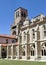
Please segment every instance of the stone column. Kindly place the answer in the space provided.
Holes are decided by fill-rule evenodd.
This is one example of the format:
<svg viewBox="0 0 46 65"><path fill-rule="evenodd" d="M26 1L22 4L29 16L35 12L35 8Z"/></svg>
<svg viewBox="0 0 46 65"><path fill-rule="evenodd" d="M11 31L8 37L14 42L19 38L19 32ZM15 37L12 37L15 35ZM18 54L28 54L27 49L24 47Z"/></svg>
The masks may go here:
<svg viewBox="0 0 46 65"><path fill-rule="evenodd" d="M7 46L7 60L8 58L8 44Z"/></svg>
<svg viewBox="0 0 46 65"><path fill-rule="evenodd" d="M26 47L25 50L25 54L27 59L30 59L30 45L29 40L30 42L29 30L27 33L27 43L25 47Z"/></svg>
<svg viewBox="0 0 46 65"><path fill-rule="evenodd" d="M11 59L13 59L13 45L11 45Z"/></svg>
<svg viewBox="0 0 46 65"><path fill-rule="evenodd" d="M17 46L13 45L13 58L16 58L16 47Z"/></svg>
<svg viewBox="0 0 46 65"><path fill-rule="evenodd" d="M19 45L19 59L22 59L22 45Z"/></svg>
<svg viewBox="0 0 46 65"><path fill-rule="evenodd" d="M30 42L33 42L33 33L31 29L30 32Z"/></svg>
<svg viewBox="0 0 46 65"><path fill-rule="evenodd" d="M0 60L1 58L1 43L0 45Z"/></svg>
<svg viewBox="0 0 46 65"><path fill-rule="evenodd" d="M30 44L27 44L27 59L30 59Z"/></svg>
<svg viewBox="0 0 46 65"><path fill-rule="evenodd" d="M18 51L17 56L18 54L18 59L21 59L22 57L22 49L21 40L21 36L22 35L18 36L18 43L19 43L18 47Z"/></svg>
<svg viewBox="0 0 46 65"><path fill-rule="evenodd" d="M27 34L27 59L30 59L30 42L29 44L30 39L29 32Z"/></svg>
<svg viewBox="0 0 46 65"><path fill-rule="evenodd" d="M35 48L35 53L36 59L40 59L41 55L41 51L40 40L39 42L40 38L40 35L39 26L36 32L36 37L35 35L36 39Z"/></svg>
<svg viewBox="0 0 46 65"><path fill-rule="evenodd" d="M9 45L8 48L8 58L11 58L11 45Z"/></svg>
<svg viewBox="0 0 46 65"><path fill-rule="evenodd" d="M30 44L26 44L28 45L25 45L25 53L26 59L30 59Z"/></svg>

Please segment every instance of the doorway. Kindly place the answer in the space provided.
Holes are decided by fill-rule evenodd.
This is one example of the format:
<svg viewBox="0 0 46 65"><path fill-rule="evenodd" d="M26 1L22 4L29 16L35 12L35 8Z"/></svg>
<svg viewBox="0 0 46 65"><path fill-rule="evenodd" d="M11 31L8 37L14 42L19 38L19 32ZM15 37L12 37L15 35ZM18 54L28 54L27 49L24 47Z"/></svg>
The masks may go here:
<svg viewBox="0 0 46 65"><path fill-rule="evenodd" d="M1 54L2 58L6 58L6 52L5 48L2 48L2 50Z"/></svg>

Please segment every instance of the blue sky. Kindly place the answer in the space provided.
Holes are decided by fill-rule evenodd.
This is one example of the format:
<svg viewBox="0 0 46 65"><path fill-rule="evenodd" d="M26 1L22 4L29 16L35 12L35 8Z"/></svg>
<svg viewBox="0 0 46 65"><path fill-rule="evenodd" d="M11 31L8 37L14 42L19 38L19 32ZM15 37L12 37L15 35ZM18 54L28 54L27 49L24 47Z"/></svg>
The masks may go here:
<svg viewBox="0 0 46 65"><path fill-rule="evenodd" d="M10 34L10 26L14 21L14 13L15 9L19 8L17 7L22 7L27 9L28 11L28 15L30 19L33 17L38 15L42 13L45 15L46 15L46 0L0 0L0 34Z"/></svg>

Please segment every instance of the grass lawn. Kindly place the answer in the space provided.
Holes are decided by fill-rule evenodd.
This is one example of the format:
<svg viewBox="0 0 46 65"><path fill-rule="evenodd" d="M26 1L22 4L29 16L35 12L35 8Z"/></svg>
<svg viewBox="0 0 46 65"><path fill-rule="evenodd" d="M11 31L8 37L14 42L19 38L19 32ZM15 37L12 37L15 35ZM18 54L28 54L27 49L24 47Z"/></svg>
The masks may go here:
<svg viewBox="0 0 46 65"><path fill-rule="evenodd" d="M27 61L23 61L11 60L0 60L0 65L46 65L46 62L39 62Z"/></svg>

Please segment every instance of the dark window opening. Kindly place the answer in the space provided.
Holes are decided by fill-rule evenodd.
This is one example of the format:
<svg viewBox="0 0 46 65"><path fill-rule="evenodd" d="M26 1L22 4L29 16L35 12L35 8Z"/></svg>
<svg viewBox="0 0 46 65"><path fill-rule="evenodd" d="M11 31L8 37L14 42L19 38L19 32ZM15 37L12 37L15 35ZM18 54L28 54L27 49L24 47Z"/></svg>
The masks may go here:
<svg viewBox="0 0 46 65"><path fill-rule="evenodd" d="M32 55L32 50L31 52L31 57Z"/></svg>
<svg viewBox="0 0 46 65"><path fill-rule="evenodd" d="M18 39L14 39L16 40L17 43L18 41Z"/></svg>
<svg viewBox="0 0 46 65"><path fill-rule="evenodd" d="M8 43L8 39L6 39L6 43Z"/></svg>
<svg viewBox="0 0 46 65"><path fill-rule="evenodd" d="M43 53L43 49L42 52L42 57L44 54Z"/></svg>
<svg viewBox="0 0 46 65"><path fill-rule="evenodd" d="M33 44L34 49L35 48L35 44Z"/></svg>
<svg viewBox="0 0 46 65"><path fill-rule="evenodd" d="M24 12L24 17L26 17L26 14Z"/></svg>
<svg viewBox="0 0 46 65"><path fill-rule="evenodd" d="M13 26L12 29L15 29L16 27L17 26Z"/></svg>
<svg viewBox="0 0 46 65"><path fill-rule="evenodd" d="M35 38L35 33L34 29L32 29L33 33L33 38Z"/></svg>
<svg viewBox="0 0 46 65"><path fill-rule="evenodd" d="M12 40L12 43L15 43L15 40Z"/></svg>
<svg viewBox="0 0 46 65"><path fill-rule="evenodd" d="M46 50L44 50L44 54L46 57Z"/></svg>
<svg viewBox="0 0 46 65"><path fill-rule="evenodd" d="M16 31L12 31L14 32L11 34L16 35Z"/></svg>
<svg viewBox="0 0 46 65"><path fill-rule="evenodd" d="M46 31L44 31L44 36L46 36Z"/></svg>
<svg viewBox="0 0 46 65"><path fill-rule="evenodd" d="M34 49L33 51L33 57L34 55Z"/></svg>
<svg viewBox="0 0 46 65"><path fill-rule="evenodd" d="M31 50L31 56L34 56L34 50Z"/></svg>
<svg viewBox="0 0 46 65"><path fill-rule="evenodd" d="M42 56L46 56L46 50L44 50L46 49L42 50Z"/></svg>
<svg viewBox="0 0 46 65"><path fill-rule="evenodd" d="M45 45L46 47L46 42Z"/></svg>
<svg viewBox="0 0 46 65"><path fill-rule="evenodd" d="M21 16L23 17L27 17L26 16L25 12L21 12Z"/></svg>
<svg viewBox="0 0 46 65"><path fill-rule="evenodd" d="M23 17L23 12L21 12L21 16Z"/></svg>
<svg viewBox="0 0 46 65"><path fill-rule="evenodd" d="M23 56L25 56L25 51L23 51Z"/></svg>
<svg viewBox="0 0 46 65"><path fill-rule="evenodd" d="M16 18L19 17L19 11L17 11L16 14Z"/></svg>
<svg viewBox="0 0 46 65"><path fill-rule="evenodd" d="M6 52L4 48L3 47L1 54L2 58L6 58Z"/></svg>

